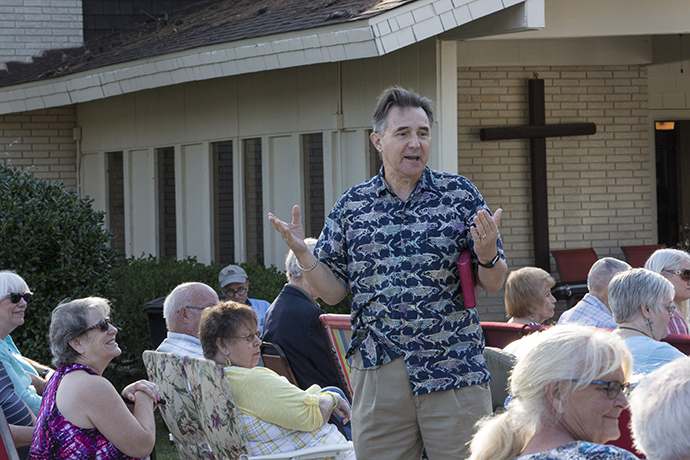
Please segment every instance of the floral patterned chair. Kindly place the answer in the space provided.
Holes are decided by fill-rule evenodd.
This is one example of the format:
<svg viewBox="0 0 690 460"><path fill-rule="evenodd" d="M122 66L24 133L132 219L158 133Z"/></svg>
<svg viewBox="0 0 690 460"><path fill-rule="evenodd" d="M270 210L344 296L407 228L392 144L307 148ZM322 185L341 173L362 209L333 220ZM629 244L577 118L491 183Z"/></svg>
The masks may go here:
<svg viewBox="0 0 690 460"><path fill-rule="evenodd" d="M216 460L224 459L231 460L275 460L286 459L294 460L324 458L324 457L341 459L353 449L351 442L337 446L329 445L261 456L250 456L241 423L239 411L235 407L223 368L210 360L187 357L184 361L184 368L191 386L191 392L197 404L202 422L202 427L206 434L206 438L212 452L208 458Z"/></svg>
<svg viewBox="0 0 690 460"><path fill-rule="evenodd" d="M199 411L190 391L182 360L174 354L158 352L148 350L143 353L143 360L150 380L159 386L167 404L160 406L162 417L172 436L179 453L181 460L205 460L209 458L210 449L199 417Z"/></svg>

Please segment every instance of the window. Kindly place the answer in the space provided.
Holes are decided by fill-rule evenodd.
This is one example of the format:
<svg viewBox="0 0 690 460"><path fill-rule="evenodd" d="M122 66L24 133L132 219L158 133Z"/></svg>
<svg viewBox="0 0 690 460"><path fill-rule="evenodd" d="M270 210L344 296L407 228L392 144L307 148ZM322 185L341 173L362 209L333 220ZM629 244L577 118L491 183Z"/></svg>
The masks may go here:
<svg viewBox="0 0 690 460"><path fill-rule="evenodd" d="M124 181L123 152L106 152L108 189L108 207L107 211L110 230L113 232L113 237L110 242L111 248L118 252L121 257L125 257L126 253L125 242L125 214L124 191Z"/></svg>
<svg viewBox="0 0 690 460"><path fill-rule="evenodd" d="M302 135L302 163L304 170L305 194L305 205L303 211L303 219L305 236L317 238L320 234L325 222L323 149L323 133L315 133Z"/></svg>
<svg viewBox="0 0 690 460"><path fill-rule="evenodd" d="M252 265L264 265L263 232L263 221L264 217L263 208L262 179L261 142L261 138L243 139L244 172L245 216L246 246L247 262Z"/></svg>
<svg viewBox="0 0 690 460"><path fill-rule="evenodd" d="M215 165L215 199L216 233L216 261L227 264L235 262L234 233L234 206L233 173L233 141L224 141L212 143Z"/></svg>
<svg viewBox="0 0 690 460"><path fill-rule="evenodd" d="M174 169L175 163L174 148L171 147L157 149L158 161L158 175L159 179L158 183L159 199L159 253L161 257L176 257L177 253L176 242L176 214L175 191L175 173Z"/></svg>

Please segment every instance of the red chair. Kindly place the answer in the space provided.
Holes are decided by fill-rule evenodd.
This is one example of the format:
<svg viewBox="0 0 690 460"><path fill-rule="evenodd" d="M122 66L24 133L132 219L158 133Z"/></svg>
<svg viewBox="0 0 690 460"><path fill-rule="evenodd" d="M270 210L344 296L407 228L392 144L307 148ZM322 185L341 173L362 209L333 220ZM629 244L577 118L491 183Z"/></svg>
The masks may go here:
<svg viewBox="0 0 690 460"><path fill-rule="evenodd" d="M344 392L351 403L353 394L350 380L350 367L348 361L345 357L350 344L352 332L351 331L350 316L346 314L322 314L319 318L323 325L326 337L331 348L332 359L339 376L339 386Z"/></svg>
<svg viewBox="0 0 690 460"><path fill-rule="evenodd" d="M645 456L634 448L631 434L630 423L630 414L629 409L625 408L621 413L619 419L619 430L621 434L617 440L607 442L606 444L615 446L626 450L634 454L641 459L645 459Z"/></svg>
<svg viewBox="0 0 690 460"><path fill-rule="evenodd" d="M558 269L562 282L567 283L586 281L588 276L589 271L592 266L598 259L597 255L593 248L584 248L580 249L558 250L551 251L556 261Z"/></svg>
<svg viewBox="0 0 690 460"><path fill-rule="evenodd" d="M664 342L666 342L672 345L686 355L690 355L690 336L681 334L670 334L661 340Z"/></svg>
<svg viewBox="0 0 690 460"><path fill-rule="evenodd" d="M510 343L519 339L533 332L542 330L551 326L543 325L526 325L514 323L495 322L481 321L480 324L483 330L486 346L498 348L503 348Z"/></svg>
<svg viewBox="0 0 690 460"><path fill-rule="evenodd" d="M656 250L666 248L666 244L658 244L654 245L628 246L621 246L627 261L633 268L642 268L648 259Z"/></svg>

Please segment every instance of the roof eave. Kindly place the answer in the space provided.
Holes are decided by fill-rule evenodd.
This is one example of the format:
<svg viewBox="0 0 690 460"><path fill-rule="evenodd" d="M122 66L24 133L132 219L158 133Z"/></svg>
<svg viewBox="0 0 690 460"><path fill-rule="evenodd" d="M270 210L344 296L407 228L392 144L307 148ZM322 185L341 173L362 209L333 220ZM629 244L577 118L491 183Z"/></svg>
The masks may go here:
<svg viewBox="0 0 690 460"><path fill-rule="evenodd" d="M479 19L504 10L511 12L510 30L485 28L481 34L495 34L544 27L544 0L425 0L407 4L369 19L336 25L209 46L101 68L58 78L0 88L0 114L21 112L81 103L134 92L182 83L292 67L381 56L449 31L463 27Z"/></svg>

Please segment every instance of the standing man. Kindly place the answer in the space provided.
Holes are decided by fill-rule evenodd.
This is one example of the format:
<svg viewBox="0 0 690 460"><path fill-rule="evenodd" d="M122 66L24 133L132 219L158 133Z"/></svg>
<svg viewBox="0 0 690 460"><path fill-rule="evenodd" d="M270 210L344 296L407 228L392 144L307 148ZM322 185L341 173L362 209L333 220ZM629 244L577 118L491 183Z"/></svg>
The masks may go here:
<svg viewBox="0 0 690 460"><path fill-rule="evenodd" d="M249 284L248 277L245 271L239 265L227 265L219 274L219 287L222 294L228 299L242 304L249 305L256 312L259 329L263 335L264 317L271 304L264 300L248 298Z"/></svg>
<svg viewBox="0 0 690 460"><path fill-rule="evenodd" d="M468 441L472 438L475 421L490 413L489 371L483 356L484 340L476 310L464 308L457 266L460 251L472 248L478 284L491 293L501 289L507 269L498 228L500 210L493 217L477 188L464 177L427 169L433 118L430 100L396 86L382 92L374 114L371 141L380 154L384 165L377 176L347 190L331 210L314 253L307 251L297 205L292 209L292 223L286 223L269 214L270 220L297 258L300 269L321 298L333 305L352 292L353 339L348 354L353 357L352 376L354 395L352 428L358 458L420 459L424 448L431 460L466 458Z"/></svg>
<svg viewBox="0 0 690 460"><path fill-rule="evenodd" d="M163 313L168 331L166 339L160 344L156 351L172 353L181 358L192 356L205 359L199 338L199 324L202 311L206 308L215 305L219 300L218 296L214 289L205 284L197 282L188 282L179 285L165 298L163 309Z"/></svg>
<svg viewBox="0 0 690 460"><path fill-rule="evenodd" d="M625 262L611 257L605 257L594 263L590 269L587 280L588 292L575 306L563 313L558 320L558 325L564 325L575 324L602 328L615 329L619 326L613 318L608 298L608 287L612 278L620 272L630 270L631 266Z"/></svg>

